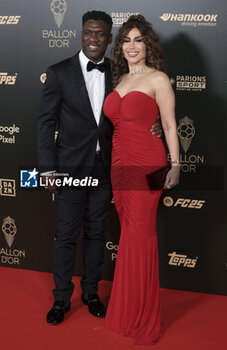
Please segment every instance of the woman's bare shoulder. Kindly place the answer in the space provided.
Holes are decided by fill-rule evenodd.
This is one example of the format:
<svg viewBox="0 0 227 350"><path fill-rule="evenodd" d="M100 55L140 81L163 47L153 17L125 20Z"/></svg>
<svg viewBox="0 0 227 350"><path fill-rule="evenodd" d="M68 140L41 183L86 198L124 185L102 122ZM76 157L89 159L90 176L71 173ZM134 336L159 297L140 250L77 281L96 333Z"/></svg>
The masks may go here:
<svg viewBox="0 0 227 350"><path fill-rule="evenodd" d="M155 83L164 84L168 83L168 84L170 83L169 78L167 74L161 71L154 69L152 69L147 76L148 79L152 79Z"/></svg>

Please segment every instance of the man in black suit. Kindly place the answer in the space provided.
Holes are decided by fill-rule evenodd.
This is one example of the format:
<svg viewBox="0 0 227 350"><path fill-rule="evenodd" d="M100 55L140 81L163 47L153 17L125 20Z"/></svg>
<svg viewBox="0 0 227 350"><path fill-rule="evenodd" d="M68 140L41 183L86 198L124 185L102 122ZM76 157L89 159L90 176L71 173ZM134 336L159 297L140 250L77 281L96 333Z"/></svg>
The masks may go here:
<svg viewBox="0 0 227 350"><path fill-rule="evenodd" d="M112 41L112 21L110 16L100 11L91 11L83 15L82 50L74 56L48 68L47 73L47 78L44 88L38 125L38 152L40 168L48 179L55 179L55 172L66 173L76 178L84 178L90 176L98 179L98 187L64 188L58 189L53 185L46 186L50 191L56 194L56 223L57 227L54 245L54 265L53 269L55 285L53 292L55 301L53 306L47 315L47 323L52 324L59 324L64 318L64 313L70 310L70 301L74 288L72 281L74 269L76 242L82 224L84 233L83 242L84 266L84 275L81 281L83 303L88 305L90 313L98 317L104 317L106 310L97 293L98 283L101 277L104 255L104 241L105 224L111 199L110 172L112 132L112 123L103 115L102 107L104 99L112 89L110 61L104 57L107 47ZM59 135L54 143L54 135L57 126Z"/></svg>

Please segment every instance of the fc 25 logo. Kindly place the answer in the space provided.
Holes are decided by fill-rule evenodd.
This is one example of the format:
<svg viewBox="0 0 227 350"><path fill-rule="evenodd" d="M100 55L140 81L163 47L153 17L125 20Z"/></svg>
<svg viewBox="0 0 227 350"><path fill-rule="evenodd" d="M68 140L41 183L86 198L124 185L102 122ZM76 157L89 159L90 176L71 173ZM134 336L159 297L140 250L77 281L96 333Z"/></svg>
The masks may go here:
<svg viewBox="0 0 227 350"><path fill-rule="evenodd" d="M174 206L175 207L179 206L183 208L200 209L201 209L206 202L207 201L203 200L179 198L174 202L173 198L169 196L166 196L163 200L164 205L168 207Z"/></svg>
<svg viewBox="0 0 227 350"><path fill-rule="evenodd" d="M0 24L9 24L7 25L14 24L18 24L19 20L22 17L20 16L0 16Z"/></svg>

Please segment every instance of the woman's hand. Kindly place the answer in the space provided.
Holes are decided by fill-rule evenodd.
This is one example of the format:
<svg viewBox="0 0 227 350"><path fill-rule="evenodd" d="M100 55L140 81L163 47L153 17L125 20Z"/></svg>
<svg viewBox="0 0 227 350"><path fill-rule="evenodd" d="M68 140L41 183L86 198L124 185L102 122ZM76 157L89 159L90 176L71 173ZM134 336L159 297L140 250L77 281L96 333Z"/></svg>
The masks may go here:
<svg viewBox="0 0 227 350"><path fill-rule="evenodd" d="M152 127L150 130L150 131L152 134L153 135L157 135L159 138L162 137L162 129L160 119L160 118L159 116L156 122Z"/></svg>
<svg viewBox="0 0 227 350"><path fill-rule="evenodd" d="M49 175L42 175L42 182L46 184L45 189L52 193L56 195L58 193L57 188L55 184L55 182L57 178L56 174L55 173L55 172L51 173L47 174Z"/></svg>
<svg viewBox="0 0 227 350"><path fill-rule="evenodd" d="M177 165L172 165L171 169L168 172L166 176L166 180L164 185L164 189L169 189L175 186L179 183L180 169L180 164L175 164Z"/></svg>

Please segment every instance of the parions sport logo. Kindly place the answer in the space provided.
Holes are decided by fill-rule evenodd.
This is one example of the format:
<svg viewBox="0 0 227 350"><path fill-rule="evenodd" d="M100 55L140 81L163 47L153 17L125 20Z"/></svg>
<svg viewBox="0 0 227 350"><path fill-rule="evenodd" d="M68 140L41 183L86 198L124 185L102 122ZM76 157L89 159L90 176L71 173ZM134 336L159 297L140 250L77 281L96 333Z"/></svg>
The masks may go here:
<svg viewBox="0 0 227 350"><path fill-rule="evenodd" d="M14 25L18 24L21 17L22 16L0 16L0 25Z"/></svg>
<svg viewBox="0 0 227 350"><path fill-rule="evenodd" d="M162 21L167 22L171 22L180 23L181 26L205 27L212 27L217 26L217 20L218 14L181 14L167 13L163 13L162 16L159 16Z"/></svg>
<svg viewBox="0 0 227 350"><path fill-rule="evenodd" d="M10 73L4 72L0 72L0 85L4 85L13 86L16 84L16 80L17 80L18 73L14 73L13 75L8 74Z"/></svg>
<svg viewBox="0 0 227 350"><path fill-rule="evenodd" d="M76 30L74 29L61 29L68 9L67 2L64 0L52 0L49 6L49 10L52 14L54 22L55 27L59 28L57 29L43 29L42 32L42 38L48 40L48 44L49 48L68 48L70 47L71 39L75 39L76 37Z"/></svg>
<svg viewBox="0 0 227 350"><path fill-rule="evenodd" d="M181 75L177 75L175 79L173 78L170 79L171 85L177 84L176 85L176 90L181 91L196 91L194 92L202 91L206 89L206 76L195 76Z"/></svg>
<svg viewBox="0 0 227 350"><path fill-rule="evenodd" d="M112 20L113 24L113 27L119 27L125 22L126 22L131 15L137 15L140 13L138 12L112 12L111 15Z"/></svg>

